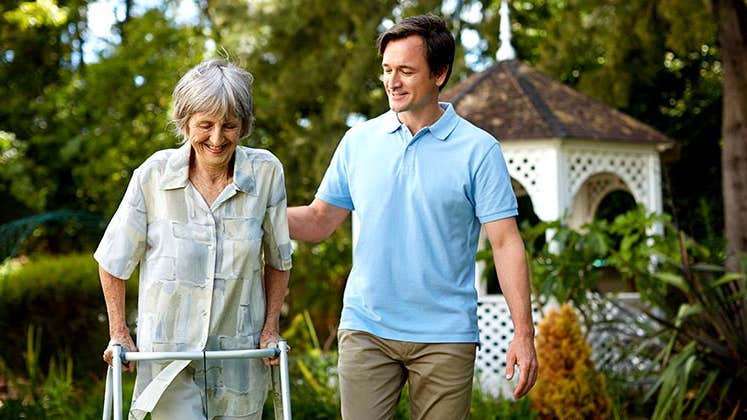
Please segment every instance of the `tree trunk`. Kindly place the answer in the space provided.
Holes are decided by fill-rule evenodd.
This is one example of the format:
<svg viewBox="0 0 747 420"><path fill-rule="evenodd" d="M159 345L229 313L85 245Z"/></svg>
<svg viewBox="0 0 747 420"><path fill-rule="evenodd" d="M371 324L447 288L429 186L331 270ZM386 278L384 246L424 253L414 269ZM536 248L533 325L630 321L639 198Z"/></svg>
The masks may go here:
<svg viewBox="0 0 747 420"><path fill-rule="evenodd" d="M747 5L744 0L713 0L714 11L718 20L720 45L724 76L723 93L722 146L722 168L727 262L726 266L729 271L737 271L744 268L740 262L747 254Z"/></svg>

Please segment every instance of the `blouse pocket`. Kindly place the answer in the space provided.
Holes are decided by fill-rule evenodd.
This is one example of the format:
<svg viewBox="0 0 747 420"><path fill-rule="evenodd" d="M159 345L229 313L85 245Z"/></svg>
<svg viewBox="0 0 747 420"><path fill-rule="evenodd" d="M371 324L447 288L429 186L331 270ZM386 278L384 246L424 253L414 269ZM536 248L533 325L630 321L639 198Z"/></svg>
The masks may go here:
<svg viewBox="0 0 747 420"><path fill-rule="evenodd" d="M234 240L248 241L261 239L263 233L260 221L255 218L224 218L222 222L223 228L223 232L225 239Z"/></svg>
<svg viewBox="0 0 747 420"><path fill-rule="evenodd" d="M223 235L225 240L224 247L224 263L223 267L235 278L252 278L254 270L260 270L261 252L261 241L263 233L262 227L260 221L255 218L225 218L222 222Z"/></svg>
<svg viewBox="0 0 747 420"><path fill-rule="evenodd" d="M177 239L183 239L207 243L211 242L213 240L214 236L212 232L212 227L209 225L202 225L194 223L185 223L173 221L171 222L173 236Z"/></svg>
<svg viewBox="0 0 747 420"><path fill-rule="evenodd" d="M214 230L212 226L189 223L172 222L171 227L171 231L174 241L170 251L175 254L176 262L176 281L182 283L189 283L196 286L203 286L210 274L211 254L216 251L210 247L214 241Z"/></svg>

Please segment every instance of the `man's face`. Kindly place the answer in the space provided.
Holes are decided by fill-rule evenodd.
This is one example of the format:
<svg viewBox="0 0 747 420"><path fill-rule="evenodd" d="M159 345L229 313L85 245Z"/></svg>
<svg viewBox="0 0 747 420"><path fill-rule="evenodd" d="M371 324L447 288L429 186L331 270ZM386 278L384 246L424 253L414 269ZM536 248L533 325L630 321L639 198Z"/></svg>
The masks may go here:
<svg viewBox="0 0 747 420"><path fill-rule="evenodd" d="M426 59L426 46L423 38L418 35L412 35L405 38L390 41L386 46L382 59L383 74L382 78L389 102L390 109L398 113L407 112L415 114L433 104L437 105L439 88L444 82L446 71L442 71L440 75L433 76Z"/></svg>

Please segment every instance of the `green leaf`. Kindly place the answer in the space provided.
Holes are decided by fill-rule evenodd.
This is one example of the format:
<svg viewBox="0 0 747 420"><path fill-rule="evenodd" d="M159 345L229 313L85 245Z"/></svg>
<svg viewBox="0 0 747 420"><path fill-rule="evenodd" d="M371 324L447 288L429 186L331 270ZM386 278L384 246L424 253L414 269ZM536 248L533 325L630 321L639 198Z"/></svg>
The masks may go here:
<svg viewBox="0 0 747 420"><path fill-rule="evenodd" d="M18 25L21 29L26 30L30 28L45 26L60 26L65 24L68 19L68 12L67 8L61 8L52 0L36 0L36 1L20 3L16 9L6 12L3 15L8 22Z"/></svg>
<svg viewBox="0 0 747 420"><path fill-rule="evenodd" d="M705 380L699 387L698 392L694 400L691 405L689 415L690 417L694 417L698 408L704 400L717 378L719 371L710 371Z"/></svg>
<svg viewBox="0 0 747 420"><path fill-rule="evenodd" d="M711 287L717 287L733 282L741 281L745 281L746 278L744 274L740 273L728 273L714 282Z"/></svg>
<svg viewBox="0 0 747 420"><path fill-rule="evenodd" d="M676 317L675 324L677 327L681 326L684 320L690 316L699 314L703 312L703 308L701 304L682 304L679 309Z"/></svg>
<svg viewBox="0 0 747 420"><path fill-rule="evenodd" d="M682 276L676 274L665 272L660 273L656 273L655 277L665 283L675 287L685 293L690 293L691 289Z"/></svg>

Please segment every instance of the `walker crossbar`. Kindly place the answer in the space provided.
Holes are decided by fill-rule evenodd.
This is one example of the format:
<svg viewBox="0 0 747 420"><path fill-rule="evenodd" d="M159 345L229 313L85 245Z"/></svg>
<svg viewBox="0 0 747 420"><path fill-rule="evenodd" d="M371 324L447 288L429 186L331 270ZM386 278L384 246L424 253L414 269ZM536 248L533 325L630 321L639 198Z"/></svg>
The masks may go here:
<svg viewBox="0 0 747 420"><path fill-rule="evenodd" d="M280 340L277 345L264 349L207 351L169 352L125 352L119 344L112 345L113 355L113 362L107 371L104 403L103 420L110 420L112 411L114 415L114 420L122 420L122 364L132 361L198 360L213 359L276 358L280 358L279 375L275 374L271 372L273 395L278 396L278 385L275 378L279 376L280 405L278 407L278 398L273 398L276 419L291 420L291 414L288 363L287 353L289 348L285 340ZM273 371L276 366L272 366Z"/></svg>
<svg viewBox="0 0 747 420"><path fill-rule="evenodd" d="M212 359L230 359L253 358L277 358L280 354L279 348L266 348L268 349L246 350L238 350L208 351L204 352L199 351L179 352L123 352L122 359L128 361L189 360L193 360Z"/></svg>

